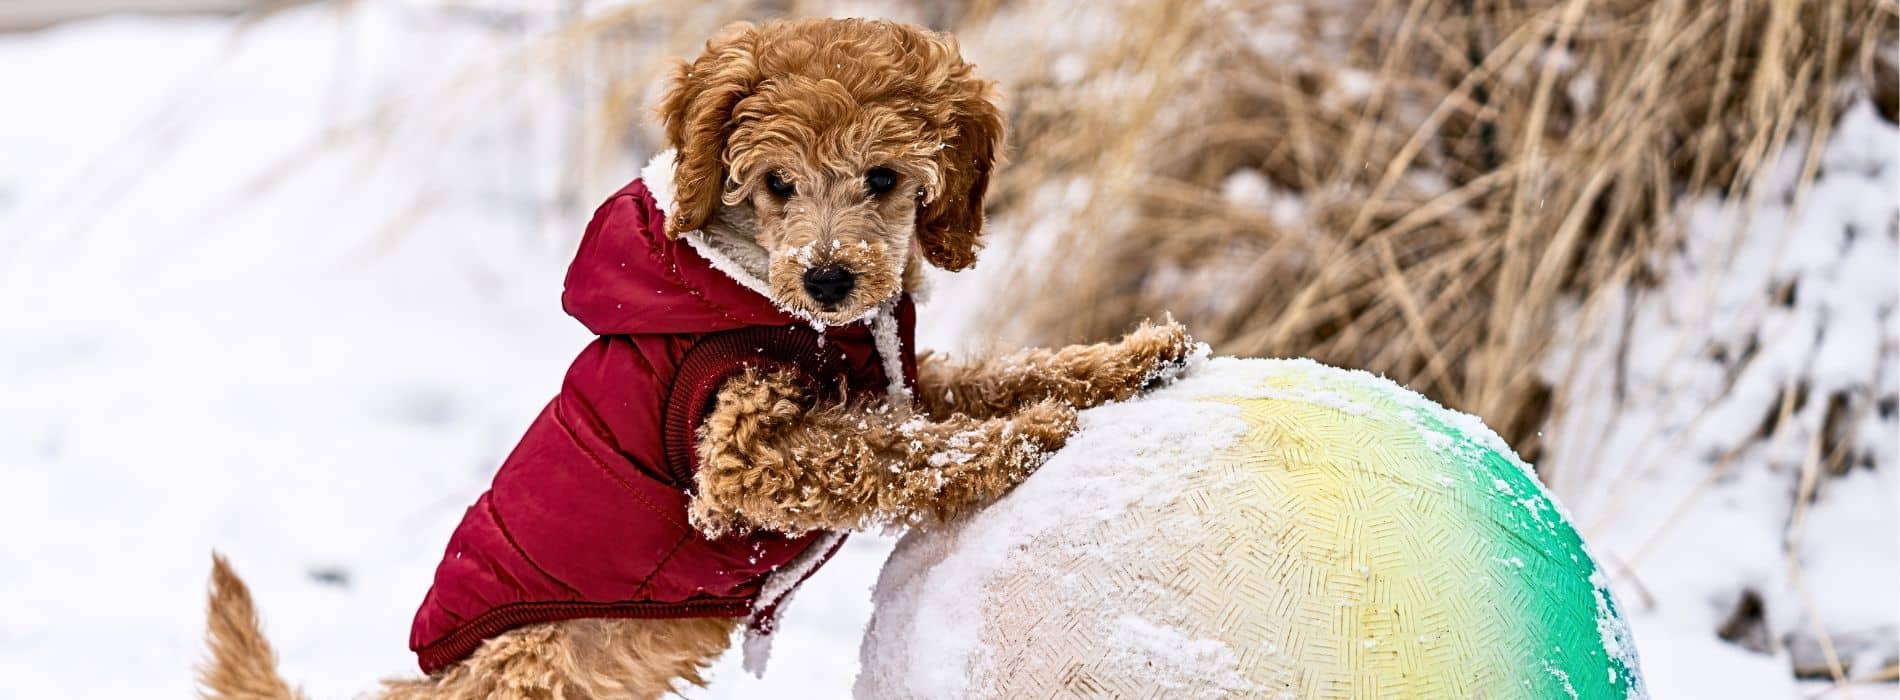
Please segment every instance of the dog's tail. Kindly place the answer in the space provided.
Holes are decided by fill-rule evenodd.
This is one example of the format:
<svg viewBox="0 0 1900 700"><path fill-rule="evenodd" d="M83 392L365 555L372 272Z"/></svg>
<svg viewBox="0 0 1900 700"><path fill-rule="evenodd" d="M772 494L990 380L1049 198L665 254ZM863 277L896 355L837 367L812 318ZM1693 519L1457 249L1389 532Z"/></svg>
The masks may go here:
<svg viewBox="0 0 1900 700"><path fill-rule="evenodd" d="M199 667L200 697L206 700L304 700L304 696L280 677L276 670L276 655L260 628L257 614L247 586L230 567L223 555L214 553L209 592L206 639L210 652L210 658Z"/></svg>

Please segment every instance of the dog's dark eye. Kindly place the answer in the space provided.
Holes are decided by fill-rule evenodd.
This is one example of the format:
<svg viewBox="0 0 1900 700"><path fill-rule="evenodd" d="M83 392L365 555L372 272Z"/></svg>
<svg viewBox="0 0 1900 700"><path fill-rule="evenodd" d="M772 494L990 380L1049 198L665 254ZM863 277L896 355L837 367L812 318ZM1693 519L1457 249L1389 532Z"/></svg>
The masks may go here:
<svg viewBox="0 0 1900 700"><path fill-rule="evenodd" d="M887 168L880 167L871 169L865 173L865 183L870 192L874 195L881 195L892 190L897 185L897 173Z"/></svg>
<svg viewBox="0 0 1900 700"><path fill-rule="evenodd" d="M785 198L792 196L795 192L795 186L784 179L776 172L771 172L766 175L765 184L769 192L775 196Z"/></svg>

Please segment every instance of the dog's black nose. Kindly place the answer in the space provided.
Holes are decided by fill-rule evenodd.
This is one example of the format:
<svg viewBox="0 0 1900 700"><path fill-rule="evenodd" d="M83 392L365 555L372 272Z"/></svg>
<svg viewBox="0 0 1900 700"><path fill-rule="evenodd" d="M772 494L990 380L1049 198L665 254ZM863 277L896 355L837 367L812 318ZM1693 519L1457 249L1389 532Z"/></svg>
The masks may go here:
<svg viewBox="0 0 1900 700"><path fill-rule="evenodd" d="M803 280L803 288L811 298L820 304L828 306L836 303L846 298L855 286L855 277L850 271L836 266L825 266L806 271Z"/></svg>

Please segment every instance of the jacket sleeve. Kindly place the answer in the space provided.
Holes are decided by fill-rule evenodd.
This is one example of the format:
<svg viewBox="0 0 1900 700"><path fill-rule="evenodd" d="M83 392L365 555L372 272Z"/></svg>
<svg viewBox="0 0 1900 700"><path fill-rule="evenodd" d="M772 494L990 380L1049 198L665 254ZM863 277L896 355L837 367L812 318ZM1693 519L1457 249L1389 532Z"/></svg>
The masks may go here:
<svg viewBox="0 0 1900 700"><path fill-rule="evenodd" d="M680 362L664 407L664 461L671 481L690 493L693 489L697 470L697 431L727 380L751 368L789 371L810 389L818 390L827 385L826 378L836 377L839 362L822 346L817 332L797 326L747 328L706 335L687 350Z"/></svg>

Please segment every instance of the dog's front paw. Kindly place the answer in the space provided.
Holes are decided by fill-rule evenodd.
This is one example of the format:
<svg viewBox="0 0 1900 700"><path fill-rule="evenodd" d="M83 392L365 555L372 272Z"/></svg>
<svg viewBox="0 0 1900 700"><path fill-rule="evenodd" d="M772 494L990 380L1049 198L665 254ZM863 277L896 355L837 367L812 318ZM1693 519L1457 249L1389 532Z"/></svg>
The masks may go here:
<svg viewBox="0 0 1900 700"><path fill-rule="evenodd" d="M1128 363L1131 393L1139 393L1167 383L1178 377L1191 359L1203 345L1194 341L1185 327L1170 317L1160 323L1146 322L1121 340L1119 346L1123 358Z"/></svg>
<svg viewBox="0 0 1900 700"><path fill-rule="evenodd" d="M733 534L741 534L749 529L744 521L738 513L718 508L704 498L695 498L688 506L688 521L691 526L709 539L716 539Z"/></svg>
<svg viewBox="0 0 1900 700"><path fill-rule="evenodd" d="M1046 460L1047 456L1063 447L1078 427L1076 409L1065 403L1053 400L1046 400L1024 407L1011 418L1011 431L1021 439L1021 443L1026 449L1019 460L1023 468L1032 471Z"/></svg>
<svg viewBox="0 0 1900 700"><path fill-rule="evenodd" d="M1079 425L1073 405L1051 399L1029 404L1009 420L1009 427L1017 439L1012 471L1013 481L1021 481L1035 472L1071 438Z"/></svg>

